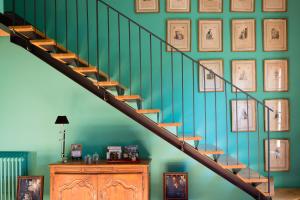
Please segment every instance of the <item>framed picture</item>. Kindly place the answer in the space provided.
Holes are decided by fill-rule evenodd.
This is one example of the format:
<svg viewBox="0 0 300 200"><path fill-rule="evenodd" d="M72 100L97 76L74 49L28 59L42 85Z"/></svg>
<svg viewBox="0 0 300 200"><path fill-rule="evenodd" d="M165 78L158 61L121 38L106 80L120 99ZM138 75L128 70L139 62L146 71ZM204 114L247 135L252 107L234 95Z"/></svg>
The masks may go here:
<svg viewBox="0 0 300 200"><path fill-rule="evenodd" d="M232 63L232 83L244 91L249 92L255 92L256 90L256 61L254 60L233 60ZM236 88L232 87L232 91L236 93ZM237 92L240 92L239 89Z"/></svg>
<svg viewBox="0 0 300 200"><path fill-rule="evenodd" d="M135 0L135 4L136 12L139 13L154 13L159 12L159 0Z"/></svg>
<svg viewBox="0 0 300 200"><path fill-rule="evenodd" d="M82 159L82 145L80 144L72 144L71 147L71 158L74 160L78 160Z"/></svg>
<svg viewBox="0 0 300 200"><path fill-rule="evenodd" d="M271 100L265 100L265 105L273 109L273 112L270 112L270 131L273 132L285 132L289 131L290 127L289 107L289 100L287 99L275 99ZM265 110L265 131L267 131L268 127L268 116L267 107Z"/></svg>
<svg viewBox="0 0 300 200"><path fill-rule="evenodd" d="M43 193L44 181L44 177L42 176L20 176L18 177L17 196L16 200L22 200L26 199L35 200L43 200Z"/></svg>
<svg viewBox="0 0 300 200"><path fill-rule="evenodd" d="M255 10L255 0L231 0L231 12L254 12Z"/></svg>
<svg viewBox="0 0 300 200"><path fill-rule="evenodd" d="M169 44L170 44L181 51L182 51L186 52L191 50L191 21L187 19L182 19L178 20L168 20L167 23L167 40ZM168 45L167 46L167 51L172 51L172 48ZM174 52L175 50L175 49L173 50Z"/></svg>
<svg viewBox="0 0 300 200"><path fill-rule="evenodd" d="M200 92L220 92L224 91L224 81L214 75L214 74L210 72L212 71L217 74L222 77L224 76L224 71L223 60L199 60L199 63L207 68L211 70L211 71L209 71L200 66L199 67L199 88Z"/></svg>
<svg viewBox="0 0 300 200"><path fill-rule="evenodd" d="M270 171L276 172L283 171L289 171L290 167L290 147L289 140L287 139L271 139L270 142ZM268 171L268 140L266 140L264 141L265 153L265 171Z"/></svg>
<svg viewBox="0 0 300 200"><path fill-rule="evenodd" d="M166 0L166 11L169 12L190 12L191 5L190 4L190 0Z"/></svg>
<svg viewBox="0 0 300 200"><path fill-rule="evenodd" d="M256 104L255 100L232 100L232 132L255 132L256 130Z"/></svg>
<svg viewBox="0 0 300 200"><path fill-rule="evenodd" d="M199 45L198 43L199 51L202 52L219 52L223 51L223 35L222 20L199 20L198 24L199 24L198 39Z"/></svg>
<svg viewBox="0 0 300 200"><path fill-rule="evenodd" d="M287 92L288 90L288 60L265 60L264 63L264 91L269 92Z"/></svg>
<svg viewBox="0 0 300 200"><path fill-rule="evenodd" d="M210 13L208 12L215 13L219 13L223 12L223 0L199 0L199 12L202 13L202 12L205 13Z"/></svg>
<svg viewBox="0 0 300 200"><path fill-rule="evenodd" d="M263 0L263 11L266 12L287 12L287 0Z"/></svg>
<svg viewBox="0 0 300 200"><path fill-rule="evenodd" d="M233 20L232 21L232 29L231 33L232 39L232 51L236 52L251 51L256 51L256 24L254 19L235 19Z"/></svg>
<svg viewBox="0 0 300 200"><path fill-rule="evenodd" d="M288 50L287 39L287 19L264 19L264 23L263 21L264 27L264 51L286 51Z"/></svg>
<svg viewBox="0 0 300 200"><path fill-rule="evenodd" d="M164 173L163 183L164 185L164 200L188 200L188 174L186 173Z"/></svg>

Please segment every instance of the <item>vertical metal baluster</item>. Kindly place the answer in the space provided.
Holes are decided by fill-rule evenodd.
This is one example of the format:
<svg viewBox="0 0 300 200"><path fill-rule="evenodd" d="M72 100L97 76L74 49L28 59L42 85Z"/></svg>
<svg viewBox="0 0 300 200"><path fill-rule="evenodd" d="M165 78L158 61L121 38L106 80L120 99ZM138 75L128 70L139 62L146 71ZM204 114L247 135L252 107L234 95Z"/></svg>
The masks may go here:
<svg viewBox="0 0 300 200"><path fill-rule="evenodd" d="M206 91L207 93L206 88L206 69L201 66L201 68L203 71L203 78L204 84L203 82L204 92L204 112L205 128L205 152L207 149L207 96ZM199 69L200 71L200 68Z"/></svg>
<svg viewBox="0 0 300 200"><path fill-rule="evenodd" d="M79 19L78 14L79 16L78 0L76 0L76 45L77 59L76 61L78 67L79 65Z"/></svg>
<svg viewBox="0 0 300 200"><path fill-rule="evenodd" d="M142 57L141 42L141 27L139 27L139 58L140 56L139 61L139 65L140 71L139 69L140 75L140 94L142 97Z"/></svg>
<svg viewBox="0 0 300 200"><path fill-rule="evenodd" d="M182 81L181 79L182 83L181 82L182 86L182 129L183 139L183 143L185 140L185 128L184 124L185 126L184 119L184 59L183 61L184 57L182 52L181 55L181 69L182 75L181 77Z"/></svg>
<svg viewBox="0 0 300 200"><path fill-rule="evenodd" d="M225 107L226 121L226 156L227 166L229 163L228 164L229 148L229 135L228 120L228 100L227 87L227 83L228 82L224 81L225 83L224 88L225 86L225 103L226 109Z"/></svg>
<svg viewBox="0 0 300 200"><path fill-rule="evenodd" d="M128 37L129 43L129 59L130 71L130 75L129 73L130 77L130 96L132 93L132 55L131 40L131 23L129 19L128 21L128 33L129 37L128 35L129 39Z"/></svg>
<svg viewBox="0 0 300 200"><path fill-rule="evenodd" d="M15 1L17 0L13 0L13 26L17 25L16 24L16 8Z"/></svg>
<svg viewBox="0 0 300 200"><path fill-rule="evenodd" d="M37 27L36 14L36 0L34 0L34 27L36 33Z"/></svg>
<svg viewBox="0 0 300 200"><path fill-rule="evenodd" d="M118 59L119 75L119 81L121 84L121 43L120 28L120 15L118 12L118 30L117 28L118 32Z"/></svg>
<svg viewBox="0 0 300 200"><path fill-rule="evenodd" d="M172 75L171 79L172 81L171 80L172 84L172 120L174 123L174 56L173 49L171 46L171 77Z"/></svg>
<svg viewBox="0 0 300 200"><path fill-rule="evenodd" d="M268 192L270 195L270 188L271 190L270 185L270 160L271 162L270 158L271 154L270 156L270 110L271 109L267 108L267 113L268 111L267 115L268 121L267 130L268 138L267 136L268 142Z"/></svg>
<svg viewBox="0 0 300 200"><path fill-rule="evenodd" d="M54 18L55 28L55 42L57 47L58 42L58 38L57 34L58 36L57 31L57 0L55 0L54 3L55 4L54 7L55 7L54 10L54 16L55 20Z"/></svg>
<svg viewBox="0 0 300 200"><path fill-rule="evenodd" d="M160 79L161 87L161 111L162 115L161 120L162 121L164 120L164 116L163 101L163 67L162 69L163 63L163 52L162 41L160 41L160 75L161 81Z"/></svg>
<svg viewBox="0 0 300 200"><path fill-rule="evenodd" d="M46 10L47 6L46 4L47 4L46 0L44 0L44 34L46 39L47 37L47 19L46 14L47 16L47 10L46 12L47 8Z"/></svg>
<svg viewBox="0 0 300 200"><path fill-rule="evenodd" d="M260 172L260 124L259 111L259 105L257 102L256 106L257 110L257 124L258 136L257 140L258 138L258 158L257 156L258 160L258 172ZM259 179L260 177L260 173L259 174Z"/></svg>
<svg viewBox="0 0 300 200"><path fill-rule="evenodd" d="M26 25L26 0L23 0L23 4L24 14L23 12L24 16L22 17L24 17L23 22L24 25Z"/></svg>
<svg viewBox="0 0 300 200"><path fill-rule="evenodd" d="M149 36L150 50L150 94L151 102L150 107L153 108L153 103L152 88L153 88L152 81L152 74L153 72L152 67L153 69L152 62L152 35L153 34L149 33L150 37Z"/></svg>
<svg viewBox="0 0 300 200"><path fill-rule="evenodd" d="M239 89L235 88L235 94L236 98L235 96L236 103L235 101L236 107L236 114L235 112L236 118L236 140L237 156L237 166L239 162L239 146L238 148L239 140L239 126L238 121L239 123L238 116L238 90Z"/></svg>
<svg viewBox="0 0 300 200"><path fill-rule="evenodd" d="M195 118L195 72L194 74L195 70L195 64L192 60L192 78L193 76L192 81L192 97L193 95L192 99L193 119L193 136L196 137L196 129L195 125L196 127ZM194 142L195 147L198 148L199 142L200 141L196 140Z"/></svg>
<svg viewBox="0 0 300 200"><path fill-rule="evenodd" d="M247 110L247 129L248 133L247 135L248 145L247 143L248 147L248 164L249 170L248 175L250 180L251 176L251 172L250 168L251 170L250 161L250 130L249 115L249 97L247 94L246 98L247 97L246 99L247 107L246 106Z"/></svg>
<svg viewBox="0 0 300 200"><path fill-rule="evenodd" d="M108 50L108 78L110 82L110 9L111 8L107 7L107 21L108 27L107 32L108 38L107 42Z"/></svg>
<svg viewBox="0 0 300 200"><path fill-rule="evenodd" d="M68 51L68 0L65 0L65 10L66 14L65 17L66 29L65 27L66 35L66 51Z"/></svg>
<svg viewBox="0 0 300 200"><path fill-rule="evenodd" d="M86 0L86 15L87 31L87 53L88 62L87 64L89 68L90 65L90 54L89 50L90 52L90 48L89 33L89 7L88 0Z"/></svg>
<svg viewBox="0 0 300 200"><path fill-rule="evenodd" d="M216 76L214 73L214 99L215 99L214 103L215 103L214 105L215 109L214 107L215 113L215 134L216 146L216 150L218 150L218 125L217 110L217 96L216 81Z"/></svg>
<svg viewBox="0 0 300 200"><path fill-rule="evenodd" d="M99 20L98 5L98 1L96 1L96 32L97 42L96 46L97 50L96 51L97 57L96 55L97 60L96 65L97 65L98 75L100 70L99 59Z"/></svg>

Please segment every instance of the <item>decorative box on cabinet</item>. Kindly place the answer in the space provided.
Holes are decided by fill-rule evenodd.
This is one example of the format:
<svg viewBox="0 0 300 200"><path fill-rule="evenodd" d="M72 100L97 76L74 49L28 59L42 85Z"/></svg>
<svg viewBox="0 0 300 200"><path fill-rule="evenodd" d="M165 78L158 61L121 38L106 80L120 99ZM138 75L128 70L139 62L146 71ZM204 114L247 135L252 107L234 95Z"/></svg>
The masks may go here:
<svg viewBox="0 0 300 200"><path fill-rule="evenodd" d="M78 162L72 162L64 164L50 164L50 199L53 200L149 200L149 161L143 161L136 163L121 163L113 164L102 161L98 164L85 164Z"/></svg>

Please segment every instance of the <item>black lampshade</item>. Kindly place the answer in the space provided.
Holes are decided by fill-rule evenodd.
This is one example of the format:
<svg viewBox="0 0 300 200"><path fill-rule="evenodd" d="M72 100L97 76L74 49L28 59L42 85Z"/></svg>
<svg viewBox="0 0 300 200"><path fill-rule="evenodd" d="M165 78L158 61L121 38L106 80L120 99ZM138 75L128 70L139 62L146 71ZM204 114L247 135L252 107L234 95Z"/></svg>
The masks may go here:
<svg viewBox="0 0 300 200"><path fill-rule="evenodd" d="M55 124L69 124L69 122L66 116L58 116L55 122Z"/></svg>

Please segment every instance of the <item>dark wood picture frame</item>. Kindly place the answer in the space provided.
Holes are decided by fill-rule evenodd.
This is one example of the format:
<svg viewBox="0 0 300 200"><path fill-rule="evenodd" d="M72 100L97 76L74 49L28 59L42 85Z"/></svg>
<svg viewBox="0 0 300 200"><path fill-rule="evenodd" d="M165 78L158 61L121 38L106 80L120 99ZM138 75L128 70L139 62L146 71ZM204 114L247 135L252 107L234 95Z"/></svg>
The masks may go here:
<svg viewBox="0 0 300 200"><path fill-rule="evenodd" d="M37 196L34 200L43 200L44 181L44 176L19 176L18 179L17 191L16 200L22 200L23 198L22 194L26 195L30 195L29 194ZM37 192L36 195L34 191L30 191L29 192L28 187L26 191L22 191L24 190L24 186L22 186L22 182L28 180L39 180L40 188ZM27 184L26 182L25 184Z"/></svg>
<svg viewBox="0 0 300 200"><path fill-rule="evenodd" d="M186 172L167 172L163 174L163 176L164 198L162 199L167 200L188 200L188 173ZM174 197L170 197L170 195L168 191L168 182L167 178L170 177L173 179L173 177L175 177L175 181L178 181L177 178L182 176L184 177L184 181L183 188L184 186L184 191L181 192L184 192L183 197L176 197L176 194ZM179 186L178 188L180 188Z"/></svg>
<svg viewBox="0 0 300 200"><path fill-rule="evenodd" d="M192 34L191 31L192 25L192 21L189 19L181 19L176 18L172 19L168 19L166 22L166 37L167 41L166 46L166 51L169 52L176 52L177 50L173 48L174 47L181 51L184 52L191 52L191 47L192 47L191 43L192 37L191 39ZM186 23L187 25L187 46L184 48L179 47L172 43L171 39L172 35L171 29L172 21L175 25L176 21L178 23ZM174 46L172 47L170 45Z"/></svg>

